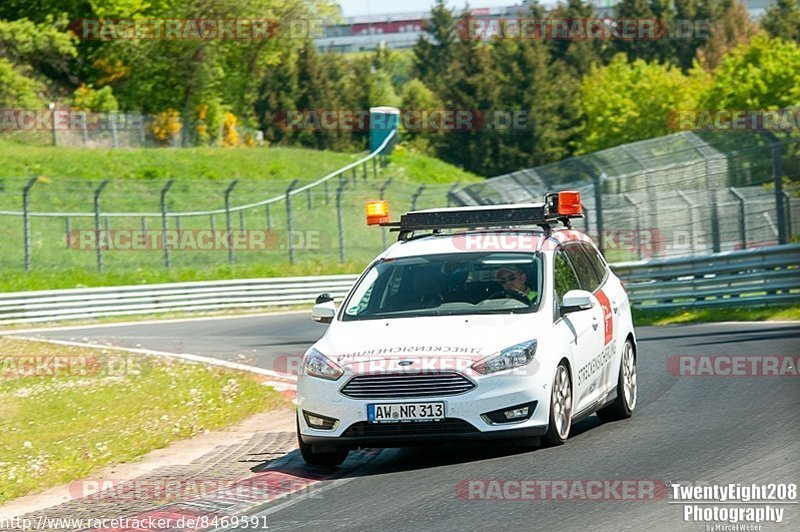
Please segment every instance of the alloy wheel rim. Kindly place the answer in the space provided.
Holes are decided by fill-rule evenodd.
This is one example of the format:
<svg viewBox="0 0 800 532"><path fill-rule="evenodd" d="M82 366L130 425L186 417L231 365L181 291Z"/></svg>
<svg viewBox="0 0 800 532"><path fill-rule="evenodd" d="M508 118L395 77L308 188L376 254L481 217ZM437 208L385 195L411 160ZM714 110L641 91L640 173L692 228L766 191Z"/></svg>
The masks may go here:
<svg viewBox="0 0 800 532"><path fill-rule="evenodd" d="M623 355L623 391L626 404L629 410L633 410L636 404L637 396L637 377L635 359L630 343L626 343Z"/></svg>
<svg viewBox="0 0 800 532"><path fill-rule="evenodd" d="M560 366L557 371L553 389L553 411L555 426L560 438L565 439L568 435L571 423L571 417L572 399L568 374L565 367Z"/></svg>

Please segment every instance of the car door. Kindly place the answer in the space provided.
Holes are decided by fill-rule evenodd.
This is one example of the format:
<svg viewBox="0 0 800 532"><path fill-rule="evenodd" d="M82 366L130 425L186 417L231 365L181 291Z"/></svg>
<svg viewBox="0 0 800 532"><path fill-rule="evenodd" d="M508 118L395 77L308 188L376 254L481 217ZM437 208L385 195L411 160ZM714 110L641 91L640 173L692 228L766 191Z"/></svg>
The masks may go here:
<svg viewBox="0 0 800 532"><path fill-rule="evenodd" d="M610 270L607 264L595 247L587 243L583 243L582 246L591 263L602 279L596 294L604 312L604 349L610 352L612 357L608 366L606 386L609 390L616 387L618 380L618 370L622 349L622 342L628 326L623 322L622 310L628 307L627 295L621 282Z"/></svg>
<svg viewBox="0 0 800 532"><path fill-rule="evenodd" d="M583 311L571 312L562 316L559 309L564 296L568 291L583 289L576 272L564 249L560 247L556 252L554 258L554 286L556 305L556 312L555 331L560 337L569 339L569 350L571 358L573 378L573 412L578 413L590 404L590 396L594 390L590 388L591 382L587 377L587 372L601 345L598 333L599 325L596 318L597 304L591 309Z"/></svg>
<svg viewBox="0 0 800 532"><path fill-rule="evenodd" d="M592 264L584 249L585 244L581 242L572 242L565 244L564 248L566 255L574 269L582 289L592 293L596 299L596 304L589 310L584 312L590 319L590 329L587 334L590 339L585 342L585 351L581 353L585 363L577 371L576 379L579 383L581 394L579 399L580 407L577 413L584 408L589 407L605 393L607 387L609 360L611 353L605 353L605 347L612 339L609 301L602 289L603 279Z"/></svg>

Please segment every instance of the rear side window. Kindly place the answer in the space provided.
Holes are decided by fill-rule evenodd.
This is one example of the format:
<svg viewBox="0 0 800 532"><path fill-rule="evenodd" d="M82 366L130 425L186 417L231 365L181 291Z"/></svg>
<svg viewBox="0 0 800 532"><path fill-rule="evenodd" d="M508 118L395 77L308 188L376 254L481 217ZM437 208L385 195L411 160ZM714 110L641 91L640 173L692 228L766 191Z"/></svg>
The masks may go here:
<svg viewBox="0 0 800 532"><path fill-rule="evenodd" d="M595 268L590 261L589 257L583 250L581 245L572 244L564 247L566 253L570 261L574 267L581 285L582 289L593 292L600 286L602 279Z"/></svg>
<svg viewBox="0 0 800 532"><path fill-rule="evenodd" d="M597 250L593 246L583 243L579 245L584 251L589 259L590 262L595 269L600 279L601 284L606 276L606 266L604 261Z"/></svg>
<svg viewBox="0 0 800 532"><path fill-rule="evenodd" d="M558 304L560 304L564 296L568 291L573 290L580 289L581 287L573 269L569 263L563 251L558 251L554 260L554 283Z"/></svg>

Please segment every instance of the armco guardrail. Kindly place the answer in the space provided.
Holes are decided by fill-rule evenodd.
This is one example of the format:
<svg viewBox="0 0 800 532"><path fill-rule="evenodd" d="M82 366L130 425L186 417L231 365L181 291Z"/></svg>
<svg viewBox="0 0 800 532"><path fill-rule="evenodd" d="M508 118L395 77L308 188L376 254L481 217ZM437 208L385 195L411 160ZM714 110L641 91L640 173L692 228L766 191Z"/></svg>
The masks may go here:
<svg viewBox="0 0 800 532"><path fill-rule="evenodd" d="M357 278L355 274L326 276L191 282L150 285L21 292L0 294L0 325L75 319L181 311L197 311L293 305L311 303L320 293L329 292L335 298L342 299Z"/></svg>
<svg viewBox="0 0 800 532"><path fill-rule="evenodd" d="M800 245L786 245L719 253L697 257L687 257L615 264L611 267L623 280L633 306L640 309L669 309L685 307L722 307L800 302Z"/></svg>
<svg viewBox="0 0 800 532"><path fill-rule="evenodd" d="M357 275L335 275L329 276L235 280L7 293L0 295L0 325L178 311L197 311L309 304L321 293L329 292L337 299L343 298L356 279ZM684 307L712 307L795 302L800 301L800 245L787 245L715 254L710 256L666 259L614 264L612 268L624 281L633 306L643 309L666 309Z"/></svg>

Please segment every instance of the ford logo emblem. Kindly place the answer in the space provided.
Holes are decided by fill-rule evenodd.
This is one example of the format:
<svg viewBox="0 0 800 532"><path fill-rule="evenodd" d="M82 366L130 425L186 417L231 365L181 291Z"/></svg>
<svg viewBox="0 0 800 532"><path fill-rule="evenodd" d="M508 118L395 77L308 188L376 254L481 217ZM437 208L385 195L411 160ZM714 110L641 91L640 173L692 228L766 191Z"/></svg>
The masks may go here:
<svg viewBox="0 0 800 532"><path fill-rule="evenodd" d="M413 361L408 360L404 360L397 363L401 366L409 366L413 364Z"/></svg>

